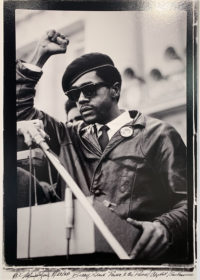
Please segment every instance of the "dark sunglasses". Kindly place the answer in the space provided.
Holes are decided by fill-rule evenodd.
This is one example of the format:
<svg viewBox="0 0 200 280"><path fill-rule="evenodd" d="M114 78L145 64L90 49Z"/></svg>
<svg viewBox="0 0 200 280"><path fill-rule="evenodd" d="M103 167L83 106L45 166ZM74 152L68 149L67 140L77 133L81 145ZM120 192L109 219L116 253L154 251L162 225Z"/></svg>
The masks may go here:
<svg viewBox="0 0 200 280"><path fill-rule="evenodd" d="M95 96L97 90L102 87L107 86L105 87L110 87L107 83L103 82L98 82L100 83L91 83L80 87L72 88L64 93L71 101L77 102L80 96L81 92L82 92L85 98L91 98Z"/></svg>

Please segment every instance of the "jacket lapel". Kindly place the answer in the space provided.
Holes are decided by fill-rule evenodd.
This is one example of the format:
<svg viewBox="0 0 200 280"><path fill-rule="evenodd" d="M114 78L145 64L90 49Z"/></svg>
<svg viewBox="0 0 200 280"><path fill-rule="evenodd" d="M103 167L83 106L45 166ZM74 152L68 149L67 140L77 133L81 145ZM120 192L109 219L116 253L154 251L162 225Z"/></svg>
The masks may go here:
<svg viewBox="0 0 200 280"><path fill-rule="evenodd" d="M138 114L133 120L125 125L116 132L110 140L104 151L102 155L102 159L103 158L112 150L120 143L123 141L128 141L126 140L130 139L134 137L134 129L137 127L144 127L145 125L145 120L143 115L142 114ZM122 128L126 128L125 127L131 128L129 129L132 130L132 134L130 136L126 135L123 136L122 129Z"/></svg>
<svg viewBox="0 0 200 280"><path fill-rule="evenodd" d="M87 150L88 149L93 153L97 155L99 157L100 157L102 153L97 137L95 133L91 133L92 126L91 125L87 127L82 130L82 136L81 134L82 139L84 139L85 140L83 144L87 146Z"/></svg>

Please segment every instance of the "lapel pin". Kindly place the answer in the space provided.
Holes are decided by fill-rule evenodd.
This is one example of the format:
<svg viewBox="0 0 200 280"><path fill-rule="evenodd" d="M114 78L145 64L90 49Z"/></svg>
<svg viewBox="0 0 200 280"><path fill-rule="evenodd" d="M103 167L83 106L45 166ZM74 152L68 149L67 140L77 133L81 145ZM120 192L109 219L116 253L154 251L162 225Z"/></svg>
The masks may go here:
<svg viewBox="0 0 200 280"><path fill-rule="evenodd" d="M133 129L131 127L125 126L126 127L122 127L120 130L120 132L121 136L127 138L133 135Z"/></svg>

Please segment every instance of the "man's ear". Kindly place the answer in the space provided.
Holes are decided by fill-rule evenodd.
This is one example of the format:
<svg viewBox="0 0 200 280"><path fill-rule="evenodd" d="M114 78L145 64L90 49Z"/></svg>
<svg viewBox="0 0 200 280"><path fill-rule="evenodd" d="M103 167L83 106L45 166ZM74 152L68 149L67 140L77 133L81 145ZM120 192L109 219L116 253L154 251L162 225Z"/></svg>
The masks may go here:
<svg viewBox="0 0 200 280"><path fill-rule="evenodd" d="M112 87L110 93L111 91L111 96L113 99L117 99L118 101L120 94L120 87L119 82L116 82Z"/></svg>

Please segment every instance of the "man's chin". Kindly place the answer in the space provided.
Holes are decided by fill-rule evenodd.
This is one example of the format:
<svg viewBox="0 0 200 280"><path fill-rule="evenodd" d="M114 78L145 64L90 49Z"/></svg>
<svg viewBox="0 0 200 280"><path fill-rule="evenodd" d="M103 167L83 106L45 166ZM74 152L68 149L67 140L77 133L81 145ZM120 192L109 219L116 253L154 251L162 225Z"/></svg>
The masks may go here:
<svg viewBox="0 0 200 280"><path fill-rule="evenodd" d="M88 124L94 124L96 122L96 118L95 118L91 116L82 116L84 122Z"/></svg>

